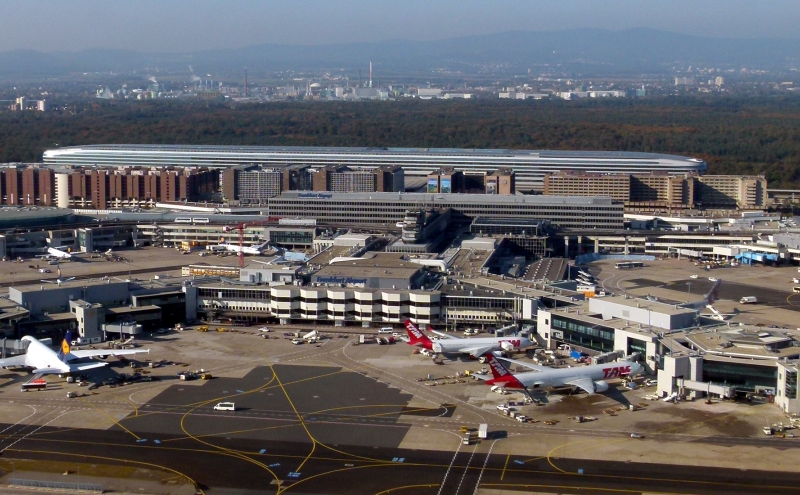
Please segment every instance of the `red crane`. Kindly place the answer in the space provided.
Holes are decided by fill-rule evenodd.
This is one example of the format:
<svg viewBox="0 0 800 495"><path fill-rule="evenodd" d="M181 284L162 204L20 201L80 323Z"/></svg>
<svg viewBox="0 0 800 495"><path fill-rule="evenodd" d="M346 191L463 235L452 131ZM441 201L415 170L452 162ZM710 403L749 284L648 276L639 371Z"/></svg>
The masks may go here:
<svg viewBox="0 0 800 495"><path fill-rule="evenodd" d="M253 222L248 224L244 223L240 223L233 226L225 226L223 231L228 232L235 230L238 232L238 264L239 268L244 268L244 232L247 227L259 226L273 224L283 217L271 216L263 220Z"/></svg>

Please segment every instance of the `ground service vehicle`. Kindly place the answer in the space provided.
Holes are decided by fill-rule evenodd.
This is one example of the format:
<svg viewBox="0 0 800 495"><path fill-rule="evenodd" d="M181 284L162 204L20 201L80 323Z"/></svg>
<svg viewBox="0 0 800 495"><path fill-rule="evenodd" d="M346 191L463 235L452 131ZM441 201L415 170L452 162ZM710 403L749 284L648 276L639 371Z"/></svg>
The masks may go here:
<svg viewBox="0 0 800 495"><path fill-rule="evenodd" d="M220 402L215 405L213 409L217 411L235 411L235 403L231 402Z"/></svg>
<svg viewBox="0 0 800 495"><path fill-rule="evenodd" d="M47 384L46 380L42 379L35 379L21 385L21 391L25 392L35 390L47 390Z"/></svg>
<svg viewBox="0 0 800 495"><path fill-rule="evenodd" d="M740 299L740 303L743 304L752 304L757 303L757 297L753 296L745 296Z"/></svg>

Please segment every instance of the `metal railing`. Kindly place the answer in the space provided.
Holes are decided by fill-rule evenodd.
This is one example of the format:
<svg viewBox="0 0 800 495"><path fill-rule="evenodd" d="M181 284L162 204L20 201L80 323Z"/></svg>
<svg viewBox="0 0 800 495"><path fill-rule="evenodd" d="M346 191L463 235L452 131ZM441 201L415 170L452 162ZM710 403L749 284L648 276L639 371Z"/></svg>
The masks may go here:
<svg viewBox="0 0 800 495"><path fill-rule="evenodd" d="M9 479L7 482L10 487L23 487L54 490L67 490L78 493L103 493L103 487L99 484L81 483L59 482L40 480L18 479Z"/></svg>

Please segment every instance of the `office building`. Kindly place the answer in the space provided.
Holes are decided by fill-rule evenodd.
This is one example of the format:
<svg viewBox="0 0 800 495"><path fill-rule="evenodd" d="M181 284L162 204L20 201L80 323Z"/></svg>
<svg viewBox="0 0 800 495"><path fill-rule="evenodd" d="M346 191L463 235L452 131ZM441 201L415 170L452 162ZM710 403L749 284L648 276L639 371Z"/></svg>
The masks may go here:
<svg viewBox="0 0 800 495"><path fill-rule="evenodd" d="M219 170L183 168L162 170L127 168L118 169L102 168L75 169L65 168L54 168L37 165L21 165L0 168L0 184L2 188L2 199L4 204L30 206L34 205L101 209L126 206L152 206L157 202L196 201L217 191Z"/></svg>
<svg viewBox="0 0 800 495"><path fill-rule="evenodd" d="M444 194L457 193L461 193L465 192L465 185L464 172L455 170L453 167L442 167L442 168L427 176L426 189L426 193L440 193Z"/></svg>
<svg viewBox="0 0 800 495"><path fill-rule="evenodd" d="M243 204L265 204L269 198L275 197L283 191L312 191L348 193L392 192L404 191L404 170L398 166L383 166L376 169L354 169L344 166L331 165L319 168L297 165L281 168L264 168L253 165L248 167L240 166L224 169L221 179L223 195L227 201L234 201Z"/></svg>
<svg viewBox="0 0 800 495"><path fill-rule="evenodd" d="M763 209L768 206L767 187L767 182L764 176L713 175L697 177L695 201L698 205L704 208L753 209Z"/></svg>
<svg viewBox="0 0 800 495"><path fill-rule="evenodd" d="M260 168L256 166L245 167L240 166L224 169L221 179L223 196L227 201L237 201L243 204L263 204L269 198L280 194L284 183L284 170L272 168Z"/></svg>
<svg viewBox="0 0 800 495"><path fill-rule="evenodd" d="M670 174L703 173L707 166L702 160L680 156L650 153L480 149L375 148L271 147L245 146L143 145L87 145L46 150L42 158L47 165L96 167L113 166L142 166L147 167L184 166L225 168L235 166L257 164L266 167L285 167L300 165L320 168L329 165L342 165L354 168L378 168L385 165L400 165L407 175L423 177L446 166L465 172L491 172L500 168L509 168L514 171L517 189L522 191L543 190L544 174L562 170L602 173L647 173L660 171ZM283 191L299 189L283 187Z"/></svg>
<svg viewBox="0 0 800 495"><path fill-rule="evenodd" d="M484 176L484 190L486 194L491 194L512 195L516 193L516 184L514 171L509 168L502 168L489 173Z"/></svg>
<svg viewBox="0 0 800 495"><path fill-rule="evenodd" d="M663 173L637 174L594 174L582 172L567 171L545 175L544 195L595 196L606 196L625 204L627 210L644 211L656 209L688 209L692 208L745 209L763 209L768 206L767 183L763 176L697 175L671 175Z"/></svg>
<svg viewBox="0 0 800 495"><path fill-rule="evenodd" d="M548 219L555 228L598 229L623 229L623 205L613 203L610 198L565 197L530 195L502 195L490 196L483 194L372 193L366 194L348 194L305 192L286 192L269 200L267 212L269 216L315 218L320 224L333 225L353 225L372 226L385 228L404 221L408 211L420 211L452 209L451 218L453 224L468 225L474 217L491 216L514 218Z"/></svg>

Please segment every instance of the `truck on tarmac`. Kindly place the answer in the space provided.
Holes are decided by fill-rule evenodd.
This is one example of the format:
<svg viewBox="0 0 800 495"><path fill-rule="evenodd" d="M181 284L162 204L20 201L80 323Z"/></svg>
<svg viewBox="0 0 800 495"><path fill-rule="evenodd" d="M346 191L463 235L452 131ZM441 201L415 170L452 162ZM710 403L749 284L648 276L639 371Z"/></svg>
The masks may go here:
<svg viewBox="0 0 800 495"><path fill-rule="evenodd" d="M488 424L479 424L478 435L479 439L486 439L488 435Z"/></svg>
<svg viewBox="0 0 800 495"><path fill-rule="evenodd" d="M743 304L753 304L758 302L757 297L753 296L745 296L740 299L740 303Z"/></svg>

